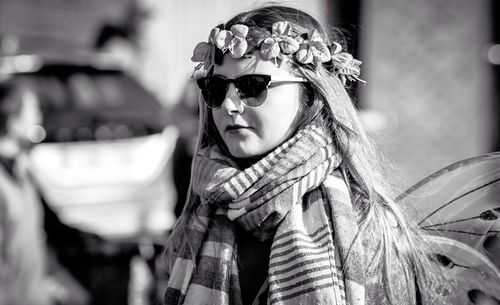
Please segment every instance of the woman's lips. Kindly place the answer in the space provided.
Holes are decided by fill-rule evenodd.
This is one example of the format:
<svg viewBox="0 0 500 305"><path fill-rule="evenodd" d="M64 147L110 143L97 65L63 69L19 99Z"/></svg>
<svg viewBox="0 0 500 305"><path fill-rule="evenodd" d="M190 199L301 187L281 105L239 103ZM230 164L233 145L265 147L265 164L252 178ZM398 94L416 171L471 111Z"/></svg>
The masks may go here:
<svg viewBox="0 0 500 305"><path fill-rule="evenodd" d="M225 129L226 132L236 131L244 129L249 129L250 127L239 125L228 125Z"/></svg>
<svg viewBox="0 0 500 305"><path fill-rule="evenodd" d="M228 125L225 129L225 133L235 136L236 135L240 136L247 133L251 128L246 126L240 125Z"/></svg>

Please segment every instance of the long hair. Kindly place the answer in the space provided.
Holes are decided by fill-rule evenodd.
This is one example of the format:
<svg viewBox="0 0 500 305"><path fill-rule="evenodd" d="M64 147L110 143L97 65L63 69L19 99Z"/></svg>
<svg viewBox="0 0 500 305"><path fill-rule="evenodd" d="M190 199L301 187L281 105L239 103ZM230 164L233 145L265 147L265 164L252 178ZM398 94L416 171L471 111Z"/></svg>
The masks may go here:
<svg viewBox="0 0 500 305"><path fill-rule="evenodd" d="M408 291L415 291L415 284L424 302L430 294L431 270L428 257L430 250L426 244L421 231L415 225L408 222L400 209L391 198L392 188L384 174L389 163L384 161L366 134L353 103L341 81L328 66L319 65L303 65L292 59L288 62L295 73L307 79L308 83L302 85L305 113L298 128L314 121L323 125L330 133L337 150L343 158L340 168L349 186L354 207L359 215L360 230L356 238L375 238L378 246L372 255L369 274L380 274L390 303L395 303L394 287L396 283L403 286ZM229 28L236 23L270 29L273 23L287 20L299 34L316 28L325 42L330 45L334 41L345 46L344 36L341 30L333 29L329 30L308 14L294 8L272 5L239 14L226 23L224 27ZM198 148L215 144L221 146L222 141L214 125L209 109L200 104L200 136ZM196 203L188 197L186 206L167 245L167 249L180 239L186 238L184 228L191 217L195 217ZM395 259L403 269L403 275L399 274L397 280L394 276L392 268Z"/></svg>

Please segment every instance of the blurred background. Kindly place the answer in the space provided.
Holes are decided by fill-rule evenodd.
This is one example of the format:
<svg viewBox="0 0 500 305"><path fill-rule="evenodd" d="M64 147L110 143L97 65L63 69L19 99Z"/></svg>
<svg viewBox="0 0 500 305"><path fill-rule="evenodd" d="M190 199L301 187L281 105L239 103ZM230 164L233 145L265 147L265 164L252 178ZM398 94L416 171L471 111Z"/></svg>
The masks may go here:
<svg viewBox="0 0 500 305"><path fill-rule="evenodd" d="M143 0L0 0L0 79L10 79L37 100L44 122L30 130L30 140L35 144L30 153L31 170L45 209L45 228L48 240L63 265L89 293L87 301L93 304L145 304L161 299L161 292L153 292L147 281L159 274L157 260L161 253L161 244L180 212L189 180L190 160L194 147L197 125L197 90L190 79L194 65L190 60L195 43L207 40L210 29L241 11L256 7L268 1L190 0L177 1ZM500 2L493 0L304 0L274 2L299 8L336 27L346 30L351 52L363 62L361 76L368 84L359 84L351 92L368 129L396 170L397 184L401 191L452 162L500 149ZM136 283L138 294L131 293L130 283Z"/></svg>
<svg viewBox="0 0 500 305"><path fill-rule="evenodd" d="M311 1L281 1L277 2L298 7L351 33L352 50L363 62L363 78L369 82L357 89L357 101L361 109L366 111L366 120L373 131L380 135L380 142L410 184L452 161L498 149L498 66L500 59L498 41L498 1L435 0L413 1L380 0L368 1L315 0ZM16 54L40 54L74 62L97 50L113 56L116 63L133 76L166 107L172 107L182 101L193 65L190 59L195 43L206 40L210 28L240 11L254 7L267 1L209 1L193 0L164 2L159 0L86 0L20 0L14 1L0 0L1 56Z"/></svg>

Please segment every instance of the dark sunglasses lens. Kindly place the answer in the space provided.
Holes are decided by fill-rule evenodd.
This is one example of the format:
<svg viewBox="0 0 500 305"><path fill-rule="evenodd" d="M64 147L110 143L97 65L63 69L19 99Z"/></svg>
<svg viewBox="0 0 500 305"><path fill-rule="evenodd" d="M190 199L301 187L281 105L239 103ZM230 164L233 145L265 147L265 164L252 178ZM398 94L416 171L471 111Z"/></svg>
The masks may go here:
<svg viewBox="0 0 500 305"><path fill-rule="evenodd" d="M264 102L256 99L254 99L259 97L267 88L270 82L270 77L263 75L247 75L239 78L236 85L238 89L240 96L245 99L245 103L249 104L249 106L257 106Z"/></svg>
<svg viewBox="0 0 500 305"><path fill-rule="evenodd" d="M212 76L210 77L205 77L197 80L198 85L201 90L203 98L207 106L211 108L217 108L221 106L224 100L227 90L228 84L226 79L220 77Z"/></svg>

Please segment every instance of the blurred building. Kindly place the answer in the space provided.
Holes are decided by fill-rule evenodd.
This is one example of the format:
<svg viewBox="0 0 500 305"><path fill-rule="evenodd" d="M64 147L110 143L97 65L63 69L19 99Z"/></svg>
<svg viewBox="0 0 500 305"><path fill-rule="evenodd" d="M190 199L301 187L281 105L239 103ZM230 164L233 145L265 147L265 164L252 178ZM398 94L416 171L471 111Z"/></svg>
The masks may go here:
<svg viewBox="0 0 500 305"><path fill-rule="evenodd" d="M23 0L14 1L6 0L0 0L0 36L2 40L2 55L16 52L65 51L69 55L74 52L80 52L92 45L99 27L106 22L120 20L124 14L123 6L130 0L86 1L81 1L41 0L43 1Z"/></svg>
<svg viewBox="0 0 500 305"><path fill-rule="evenodd" d="M362 15L363 25L361 42L363 65L363 77L369 82L361 89L361 99L366 110L367 122L378 137L378 141L408 184L412 184L439 169L455 161L491 151L496 133L494 122L498 116L491 93L490 83L491 73L483 53L489 41L490 13L487 1L447 0L400 1L396 0L363 1Z"/></svg>

